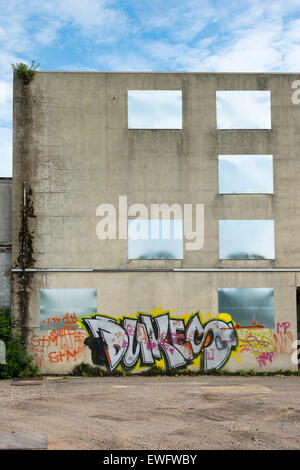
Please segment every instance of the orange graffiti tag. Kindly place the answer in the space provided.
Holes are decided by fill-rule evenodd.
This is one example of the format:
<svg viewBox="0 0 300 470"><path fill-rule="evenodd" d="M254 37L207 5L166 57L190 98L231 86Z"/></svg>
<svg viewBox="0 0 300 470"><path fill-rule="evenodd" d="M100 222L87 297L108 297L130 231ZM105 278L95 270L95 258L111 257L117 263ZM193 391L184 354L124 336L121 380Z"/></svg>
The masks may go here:
<svg viewBox="0 0 300 470"><path fill-rule="evenodd" d="M283 332L278 333L280 334L274 333L273 335L275 344L276 352L282 354L290 355L292 354L294 350L292 346L293 342L293 336L291 332L292 331L287 331L285 335ZM290 343L288 346L288 342Z"/></svg>

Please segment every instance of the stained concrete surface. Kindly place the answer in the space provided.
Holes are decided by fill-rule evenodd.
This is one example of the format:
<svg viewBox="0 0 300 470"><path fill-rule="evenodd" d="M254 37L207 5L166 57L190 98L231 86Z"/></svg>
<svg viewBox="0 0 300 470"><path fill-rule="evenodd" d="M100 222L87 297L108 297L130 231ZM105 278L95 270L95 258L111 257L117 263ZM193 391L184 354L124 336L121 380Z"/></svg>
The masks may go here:
<svg viewBox="0 0 300 470"><path fill-rule="evenodd" d="M196 377L55 378L45 377L40 386L28 387L12 387L12 381L0 381L0 433L44 434L47 439L48 449L109 450L161 450L166 449L191 450L214 449L300 449L300 377L225 377L203 376Z"/></svg>
<svg viewBox="0 0 300 470"><path fill-rule="evenodd" d="M4 434L0 433L0 450L43 450L47 449L47 445L46 438L43 434L38 434L36 433L28 435L24 434L17 434L13 433L9 434Z"/></svg>

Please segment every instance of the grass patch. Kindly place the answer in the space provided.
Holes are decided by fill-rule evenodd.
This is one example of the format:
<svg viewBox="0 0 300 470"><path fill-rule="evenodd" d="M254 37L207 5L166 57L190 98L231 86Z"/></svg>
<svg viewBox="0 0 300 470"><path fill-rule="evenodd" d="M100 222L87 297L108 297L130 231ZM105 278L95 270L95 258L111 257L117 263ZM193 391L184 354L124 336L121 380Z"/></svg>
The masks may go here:
<svg viewBox="0 0 300 470"><path fill-rule="evenodd" d="M110 377L114 376L116 377L129 376L133 377L140 376L189 376L193 377L198 376L240 376L244 377L253 376L300 376L300 371L283 370L279 370L275 372L261 371L263 372L256 371L252 369L248 371L244 370L239 370L236 372L231 372L224 370L211 369L207 371L184 369L186 370L176 370L178 369L165 370L155 366L134 374L130 371L120 370L109 371L98 366L94 366L87 363L83 362L73 367L70 376L95 377Z"/></svg>
<svg viewBox="0 0 300 470"><path fill-rule="evenodd" d="M76 366L75 365L70 374L71 376L94 377L112 377L110 376L121 377L129 374L125 371L116 370L111 372L98 366L94 366L90 364L83 362L82 362Z"/></svg>

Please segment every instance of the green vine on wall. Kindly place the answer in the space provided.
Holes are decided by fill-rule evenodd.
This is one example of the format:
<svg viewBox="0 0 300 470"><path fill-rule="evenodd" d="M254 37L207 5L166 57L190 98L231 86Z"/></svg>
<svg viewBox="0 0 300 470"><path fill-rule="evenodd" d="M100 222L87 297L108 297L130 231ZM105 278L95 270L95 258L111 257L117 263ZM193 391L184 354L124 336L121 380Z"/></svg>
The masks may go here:
<svg viewBox="0 0 300 470"><path fill-rule="evenodd" d="M21 229L19 233L19 245L20 249L18 259L18 263L20 267L24 270L26 268L32 268L36 260L33 257L33 235L29 227L29 219L37 217L35 216L33 202L31 198L32 194L32 190L30 186L27 190L25 185L24 192L24 197L23 206L21 209L21 216L22 224Z"/></svg>
<svg viewBox="0 0 300 470"><path fill-rule="evenodd" d="M30 288L33 274L25 270L34 267L35 260L33 256L33 234L30 228L30 219L36 217L33 204L31 197L32 193L30 186L27 190L25 185L24 192L24 197L23 206L21 209L21 227L19 233L19 255L17 259L18 264L22 271L17 273L18 291L18 305L19 309L20 327L23 342L25 346L28 336L28 324L29 310Z"/></svg>

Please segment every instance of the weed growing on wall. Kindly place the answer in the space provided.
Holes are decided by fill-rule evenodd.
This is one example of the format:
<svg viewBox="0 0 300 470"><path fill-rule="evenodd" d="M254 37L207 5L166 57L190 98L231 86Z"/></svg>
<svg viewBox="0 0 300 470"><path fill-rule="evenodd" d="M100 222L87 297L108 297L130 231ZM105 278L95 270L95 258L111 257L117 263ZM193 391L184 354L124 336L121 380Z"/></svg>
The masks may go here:
<svg viewBox="0 0 300 470"><path fill-rule="evenodd" d="M6 348L6 364L0 364L0 379L9 379L15 377L36 376L38 369L33 364L33 358L29 356L23 347L21 336L12 332L11 323L11 318L8 310L4 308L0 308L0 340L4 341Z"/></svg>
<svg viewBox="0 0 300 470"><path fill-rule="evenodd" d="M21 62L16 64L11 64L13 70L17 75L23 82L23 83L26 87L33 79L37 69L38 68L40 64L36 64L34 59L29 67L27 64Z"/></svg>

